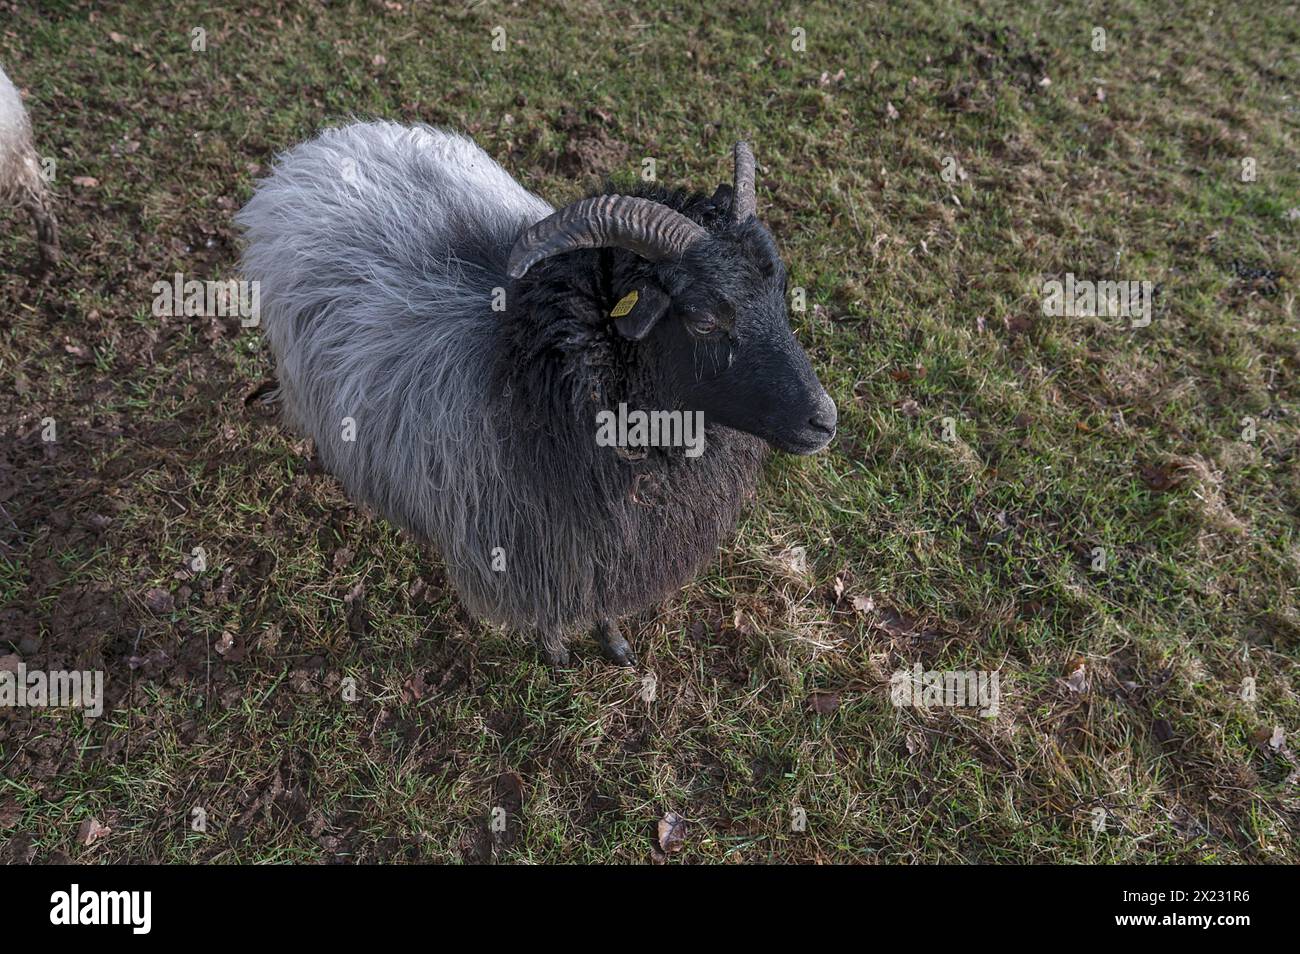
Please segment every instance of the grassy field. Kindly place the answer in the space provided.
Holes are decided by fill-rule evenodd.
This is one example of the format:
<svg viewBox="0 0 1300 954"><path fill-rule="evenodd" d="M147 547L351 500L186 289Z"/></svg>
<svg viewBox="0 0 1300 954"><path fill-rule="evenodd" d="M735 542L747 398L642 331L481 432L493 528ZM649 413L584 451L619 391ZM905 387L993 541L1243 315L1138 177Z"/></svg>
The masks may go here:
<svg viewBox="0 0 1300 954"><path fill-rule="evenodd" d="M27 96L40 154L53 157L67 262L42 281L26 219L0 211L0 654L33 668L104 670L108 708L98 720L64 710L0 709L0 858L18 861L989 862L1300 862L1300 698L1300 406L1296 244L1300 226L1300 22L1295 4L1104 3L1085 13L1047 2L792 5L565 2L120 3L0 2L0 62ZM466 131L528 187L558 203L655 158L660 181L707 191L730 177L729 144L750 135L759 158L759 205L808 301L791 319L841 412L841 434L827 454L774 460L737 536L689 589L625 624L642 666L620 671L580 641L570 670L549 672L526 638L476 624L459 606L436 557L358 506L253 396L274 373L259 334L228 318L154 318L153 282L237 277L235 214L280 150L352 116L429 122ZM1064 276L1153 282L1152 322L1043 315L1043 281ZM890 674L923 669L998 672L1000 711L892 705ZM661 841L660 819L684 820Z"/></svg>

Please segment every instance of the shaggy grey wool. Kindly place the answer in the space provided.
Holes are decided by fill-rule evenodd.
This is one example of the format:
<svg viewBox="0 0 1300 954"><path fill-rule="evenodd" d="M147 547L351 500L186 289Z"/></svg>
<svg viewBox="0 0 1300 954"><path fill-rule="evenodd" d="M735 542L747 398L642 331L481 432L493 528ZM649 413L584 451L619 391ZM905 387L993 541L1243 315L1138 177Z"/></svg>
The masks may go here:
<svg viewBox="0 0 1300 954"><path fill-rule="evenodd" d="M287 422L314 439L324 465L342 481L347 493L439 549L461 599L479 617L520 628L569 629L647 606L688 582L736 524L743 500L753 492L767 447L761 441L731 429L710 427L702 456L657 451L635 461L595 443L595 414L614 346L580 294L564 290L549 302L544 349L531 329L539 314L494 309L513 288L505 266L519 232L553 211L469 140L444 130L374 122L332 129L284 154L236 219L245 232L244 277L260 283L261 321L274 352Z"/></svg>

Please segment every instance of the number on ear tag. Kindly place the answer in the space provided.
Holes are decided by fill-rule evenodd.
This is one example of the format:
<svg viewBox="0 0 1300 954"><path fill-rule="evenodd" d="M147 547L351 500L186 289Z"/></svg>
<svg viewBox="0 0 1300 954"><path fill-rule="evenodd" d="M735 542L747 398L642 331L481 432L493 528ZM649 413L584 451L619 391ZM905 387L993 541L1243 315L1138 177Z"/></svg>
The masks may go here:
<svg viewBox="0 0 1300 954"><path fill-rule="evenodd" d="M620 318L630 313L637 302L639 297L638 291L634 289L622 298L614 307L610 314L611 318Z"/></svg>

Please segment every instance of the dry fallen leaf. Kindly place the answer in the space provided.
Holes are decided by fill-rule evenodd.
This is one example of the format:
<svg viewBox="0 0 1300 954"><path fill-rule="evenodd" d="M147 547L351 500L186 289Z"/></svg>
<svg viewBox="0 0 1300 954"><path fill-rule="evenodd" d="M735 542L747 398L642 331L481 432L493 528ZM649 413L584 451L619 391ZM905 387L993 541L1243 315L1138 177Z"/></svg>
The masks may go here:
<svg viewBox="0 0 1300 954"><path fill-rule="evenodd" d="M1008 333L1014 337L1025 334L1032 328L1032 320L1021 316L1005 315L1005 313L1002 317L1003 324Z"/></svg>
<svg viewBox="0 0 1300 954"><path fill-rule="evenodd" d="M399 699L405 704L421 700L428 688L426 683L424 670L418 670L404 682L399 692Z"/></svg>
<svg viewBox="0 0 1300 954"><path fill-rule="evenodd" d="M818 714L827 715L836 711L840 705L840 696L838 692L820 691L811 692L808 698L808 703L811 709Z"/></svg>
<svg viewBox="0 0 1300 954"><path fill-rule="evenodd" d="M1066 668L1066 686L1072 693L1086 693L1089 688L1086 660L1083 656L1075 656Z"/></svg>
<svg viewBox="0 0 1300 954"><path fill-rule="evenodd" d="M748 616L741 609L737 609L733 615L733 628L742 635L748 637L757 635L757 630Z"/></svg>
<svg viewBox="0 0 1300 954"><path fill-rule="evenodd" d="M647 704L653 703L657 697L657 678L654 673L648 673L641 679L640 697L642 701Z"/></svg>
<svg viewBox="0 0 1300 954"><path fill-rule="evenodd" d="M96 819L92 817L82 822L76 838L78 844L88 847L101 838L111 834L111 829L103 825Z"/></svg>
<svg viewBox="0 0 1300 954"><path fill-rule="evenodd" d="M1151 466L1141 467L1140 476L1144 483L1152 490L1158 492L1165 492L1175 488L1182 483L1183 475L1178 469L1169 465Z"/></svg>
<svg viewBox="0 0 1300 954"><path fill-rule="evenodd" d="M15 800L11 799L0 800L0 831L13 827L22 816L22 809Z"/></svg>
<svg viewBox="0 0 1300 954"><path fill-rule="evenodd" d="M686 828L686 823L684 819L674 812L668 812L658 823L658 845L663 852L670 854L679 852L683 846Z"/></svg>
<svg viewBox="0 0 1300 954"><path fill-rule="evenodd" d="M515 771L507 771L499 775L494 784L493 795L493 801L495 805L505 808L508 813L516 815L522 810L524 799L524 785L522 777Z"/></svg>
<svg viewBox="0 0 1300 954"><path fill-rule="evenodd" d="M1253 736L1255 743L1267 752L1278 753L1284 751L1286 738L1285 732L1281 726L1276 726L1271 728L1263 727L1254 732Z"/></svg>
<svg viewBox="0 0 1300 954"><path fill-rule="evenodd" d="M164 614L172 612L175 607L174 597L166 590L159 588L152 588L145 593L144 600L146 607L152 612L158 614Z"/></svg>
<svg viewBox="0 0 1300 954"><path fill-rule="evenodd" d="M781 552L779 558L783 567L792 575L798 577L806 576L808 571L807 554L805 546L792 546Z"/></svg>
<svg viewBox="0 0 1300 954"><path fill-rule="evenodd" d="M937 634L921 626L918 619L889 607L884 607L881 611L880 627L886 631L889 635L897 637L908 637L917 636L924 639Z"/></svg>

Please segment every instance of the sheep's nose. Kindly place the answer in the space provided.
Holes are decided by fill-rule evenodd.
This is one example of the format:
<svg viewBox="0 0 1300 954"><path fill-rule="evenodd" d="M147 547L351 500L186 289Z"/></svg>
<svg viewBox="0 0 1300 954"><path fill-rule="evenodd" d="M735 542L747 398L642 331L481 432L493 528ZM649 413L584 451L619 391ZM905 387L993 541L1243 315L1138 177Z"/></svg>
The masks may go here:
<svg viewBox="0 0 1300 954"><path fill-rule="evenodd" d="M827 393L823 391L818 402L818 406L808 423L814 429L831 434L835 433L837 422L837 407Z"/></svg>

